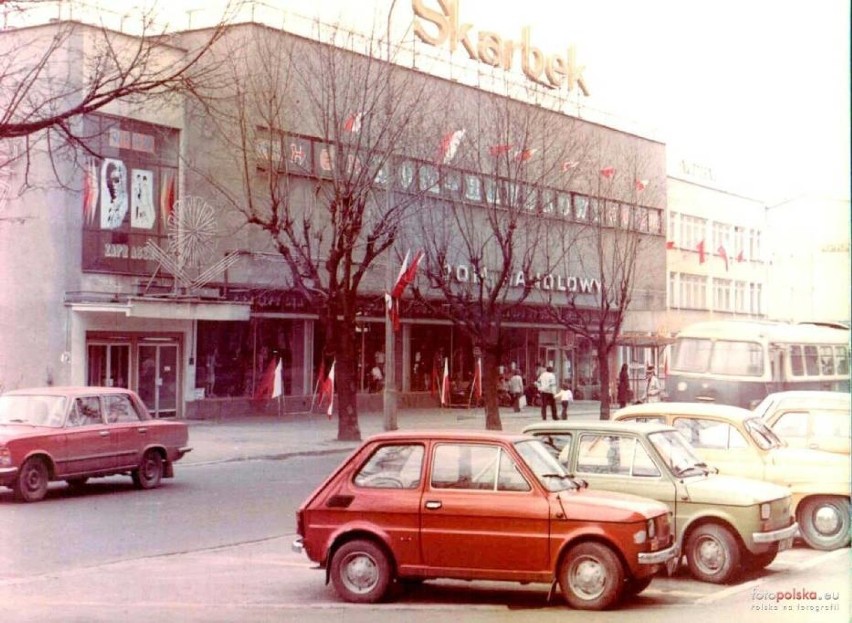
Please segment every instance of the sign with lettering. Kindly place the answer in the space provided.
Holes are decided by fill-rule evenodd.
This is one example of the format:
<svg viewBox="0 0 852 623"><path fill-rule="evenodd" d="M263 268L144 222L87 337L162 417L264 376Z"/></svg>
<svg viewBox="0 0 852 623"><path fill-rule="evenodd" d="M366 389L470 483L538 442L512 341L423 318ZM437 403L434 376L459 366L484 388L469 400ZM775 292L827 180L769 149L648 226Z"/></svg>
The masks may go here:
<svg viewBox="0 0 852 623"><path fill-rule="evenodd" d="M415 16L414 33L422 41L437 48L447 43L451 54L461 46L472 60L508 71L512 71L519 56L521 69L525 77L535 83L554 89L566 87L568 91L578 88L587 97L589 91L583 76L584 66L577 63L575 46L570 46L563 52L547 54L531 43L531 27L522 27L519 40L507 39L495 32L481 31L472 34L473 24L459 22L459 0L437 0L437 7L425 0L412 0L412 6Z"/></svg>

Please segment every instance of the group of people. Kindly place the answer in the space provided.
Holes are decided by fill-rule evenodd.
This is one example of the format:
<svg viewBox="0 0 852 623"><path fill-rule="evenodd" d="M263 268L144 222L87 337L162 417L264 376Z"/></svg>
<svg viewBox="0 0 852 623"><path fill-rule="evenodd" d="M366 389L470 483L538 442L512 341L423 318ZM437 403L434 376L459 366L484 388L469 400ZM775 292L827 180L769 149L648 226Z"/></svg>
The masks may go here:
<svg viewBox="0 0 852 623"><path fill-rule="evenodd" d="M569 404L574 401L573 393L566 381L559 389L557 382L552 366L547 366L539 375L536 382L536 386L538 390L541 402L541 414L542 420L547 420L547 409L550 408L553 421L558 419L556 405L557 399L561 404L561 419L567 419Z"/></svg>
<svg viewBox="0 0 852 623"><path fill-rule="evenodd" d="M645 373L645 382L644 391L639 401L651 403L660 402L662 398L663 389L660 381L656 374L653 364L647 363ZM620 408L624 408L631 399L633 393L630 387L628 364L624 362L620 370L617 388L617 400Z"/></svg>

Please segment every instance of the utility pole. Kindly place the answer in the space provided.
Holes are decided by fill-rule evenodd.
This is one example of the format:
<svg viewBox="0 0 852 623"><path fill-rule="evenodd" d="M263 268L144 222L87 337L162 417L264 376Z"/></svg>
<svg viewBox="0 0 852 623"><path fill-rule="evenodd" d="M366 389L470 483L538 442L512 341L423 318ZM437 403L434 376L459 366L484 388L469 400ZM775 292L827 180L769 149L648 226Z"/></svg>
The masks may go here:
<svg viewBox="0 0 852 623"><path fill-rule="evenodd" d="M397 430L397 388L396 384L395 339L394 328L386 305L385 314L385 371L383 398L383 428L387 431ZM386 118L385 123L391 123L393 104L392 100L393 94L391 47L391 22L396 0L392 0L388 12L386 34L386 53L387 70L389 75L386 105ZM392 155L388 153L388 168L390 173L385 193L387 213L392 209L394 199L393 194L394 181ZM393 245L387 249L386 276L386 293L392 292L394 286L393 255Z"/></svg>

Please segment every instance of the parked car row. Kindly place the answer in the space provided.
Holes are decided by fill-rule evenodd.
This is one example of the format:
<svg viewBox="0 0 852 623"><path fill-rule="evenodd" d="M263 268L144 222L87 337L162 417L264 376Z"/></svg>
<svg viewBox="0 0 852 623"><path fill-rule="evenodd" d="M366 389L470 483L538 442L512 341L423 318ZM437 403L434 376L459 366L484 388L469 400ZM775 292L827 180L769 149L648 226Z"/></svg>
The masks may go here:
<svg viewBox="0 0 852 623"><path fill-rule="evenodd" d="M292 547L326 570L326 576L342 599L362 603L377 602L410 583L439 578L545 583L560 588L566 603L577 609L598 610L616 607L624 598L642 592L659 573L671 573L684 557L690 574L698 580L722 584L737 581L744 572L764 568L800 534L811 547L832 550L849 544L849 456L784 446L766 423L753 412L721 405L660 403L630 406L616 413L613 421L567 421L535 423L518 436L491 432L420 431L387 433L370 438L310 495L297 512L298 537Z"/></svg>

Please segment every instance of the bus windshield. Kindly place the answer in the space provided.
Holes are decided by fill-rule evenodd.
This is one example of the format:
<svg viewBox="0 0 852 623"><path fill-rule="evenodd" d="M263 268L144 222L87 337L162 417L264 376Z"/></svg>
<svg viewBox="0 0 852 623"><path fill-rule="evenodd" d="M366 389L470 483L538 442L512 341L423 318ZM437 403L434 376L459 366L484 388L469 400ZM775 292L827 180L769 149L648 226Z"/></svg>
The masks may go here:
<svg viewBox="0 0 852 623"><path fill-rule="evenodd" d="M763 372L763 349L759 343L738 341L717 340L713 346L709 371L716 374L739 376L761 376Z"/></svg>
<svg viewBox="0 0 852 623"><path fill-rule="evenodd" d="M709 339L689 338L680 338L676 342L673 348L673 352L672 369L685 372L703 372L708 370L712 343Z"/></svg>

